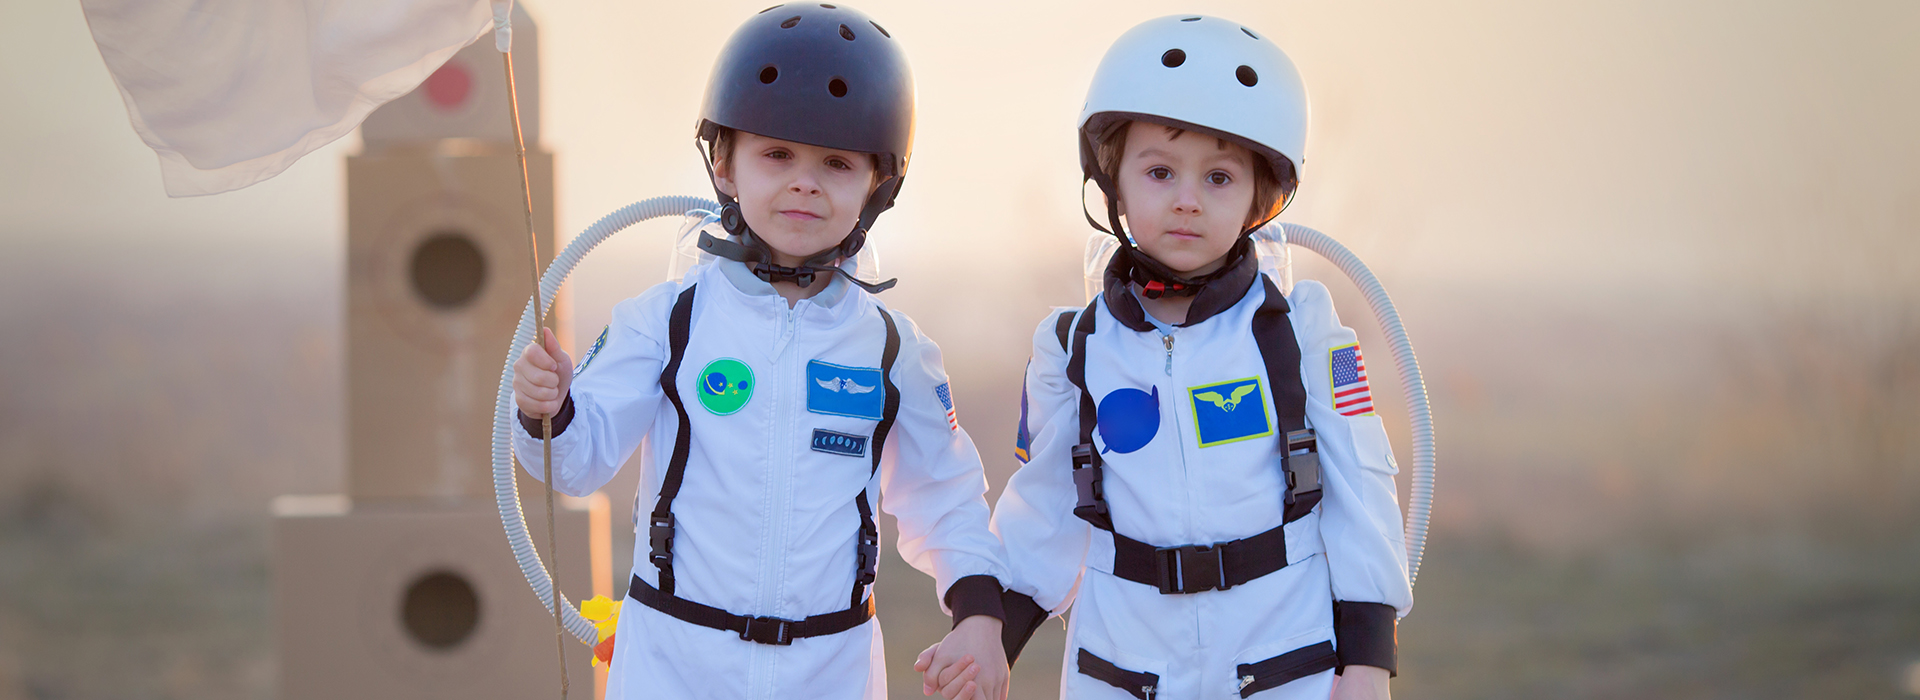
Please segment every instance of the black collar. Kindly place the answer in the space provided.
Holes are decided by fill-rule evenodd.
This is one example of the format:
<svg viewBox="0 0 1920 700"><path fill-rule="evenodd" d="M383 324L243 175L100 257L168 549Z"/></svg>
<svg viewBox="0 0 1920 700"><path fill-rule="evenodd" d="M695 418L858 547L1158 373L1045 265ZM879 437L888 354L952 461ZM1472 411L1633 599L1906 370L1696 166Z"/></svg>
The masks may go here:
<svg viewBox="0 0 1920 700"><path fill-rule="evenodd" d="M1176 327L1190 327L1227 310L1244 298L1259 275L1257 254L1253 251L1251 237L1242 237L1228 257L1235 260L1225 271L1207 283L1195 296L1189 308L1186 320ZM1105 274L1103 295L1110 313L1123 325L1136 332L1147 332L1155 329L1131 290L1131 268L1135 263L1133 256L1140 254L1128 247L1122 246L1116 250Z"/></svg>

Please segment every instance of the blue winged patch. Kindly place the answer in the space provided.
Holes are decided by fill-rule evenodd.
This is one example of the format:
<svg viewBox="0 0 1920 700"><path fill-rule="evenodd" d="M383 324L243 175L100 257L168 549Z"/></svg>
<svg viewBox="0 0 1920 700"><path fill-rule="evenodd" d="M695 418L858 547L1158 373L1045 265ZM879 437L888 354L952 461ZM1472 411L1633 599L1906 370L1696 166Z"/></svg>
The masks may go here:
<svg viewBox="0 0 1920 700"><path fill-rule="evenodd" d="M883 417L885 394L880 370L876 368L862 368L841 366L813 359L807 366L807 409L815 413L879 420Z"/></svg>
<svg viewBox="0 0 1920 700"><path fill-rule="evenodd" d="M1188 388L1197 431L1198 447L1205 447L1267 436L1272 432L1266 411L1260 378L1256 376Z"/></svg>

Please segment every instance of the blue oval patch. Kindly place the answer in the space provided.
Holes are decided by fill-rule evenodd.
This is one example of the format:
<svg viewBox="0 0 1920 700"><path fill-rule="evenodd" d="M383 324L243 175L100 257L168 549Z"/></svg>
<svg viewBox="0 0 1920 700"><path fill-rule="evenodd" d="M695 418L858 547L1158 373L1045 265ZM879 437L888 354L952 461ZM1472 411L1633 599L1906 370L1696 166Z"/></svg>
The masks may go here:
<svg viewBox="0 0 1920 700"><path fill-rule="evenodd" d="M1156 435L1160 420L1157 386L1151 388L1151 393L1129 388L1118 389L1106 395L1098 404L1097 419L1098 429L1105 446L1104 452L1130 453L1145 447Z"/></svg>

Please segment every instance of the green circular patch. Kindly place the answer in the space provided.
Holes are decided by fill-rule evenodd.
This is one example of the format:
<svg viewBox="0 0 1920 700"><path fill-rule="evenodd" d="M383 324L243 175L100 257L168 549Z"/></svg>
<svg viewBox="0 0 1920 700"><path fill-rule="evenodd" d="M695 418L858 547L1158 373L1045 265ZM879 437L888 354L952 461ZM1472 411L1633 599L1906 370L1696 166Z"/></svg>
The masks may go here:
<svg viewBox="0 0 1920 700"><path fill-rule="evenodd" d="M700 402L707 410L717 415L729 415L739 411L749 402L755 388L753 372L746 363L731 358L721 358L708 363L699 374L697 394Z"/></svg>

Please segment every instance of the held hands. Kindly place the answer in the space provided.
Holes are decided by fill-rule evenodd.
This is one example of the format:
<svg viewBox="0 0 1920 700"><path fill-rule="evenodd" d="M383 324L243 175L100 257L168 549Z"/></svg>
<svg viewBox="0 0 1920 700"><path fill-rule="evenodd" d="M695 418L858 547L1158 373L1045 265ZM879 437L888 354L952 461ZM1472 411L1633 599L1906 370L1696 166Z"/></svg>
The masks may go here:
<svg viewBox="0 0 1920 700"><path fill-rule="evenodd" d="M530 343L514 365L514 398L519 411L531 417L556 415L560 410L569 391L573 367L572 359L560 348L556 337L551 330L542 328L543 343Z"/></svg>
<svg viewBox="0 0 1920 700"><path fill-rule="evenodd" d="M914 666L915 670L923 673L923 695L933 695L936 691L947 700L1003 700L1007 698L1009 669L1001 642L1002 621L991 617L977 614L962 620L941 642L929 647L919 655Z"/></svg>
<svg viewBox="0 0 1920 700"><path fill-rule="evenodd" d="M1343 673L1335 677L1335 682L1330 700L1389 700L1389 673L1384 669L1370 666L1350 665L1344 669Z"/></svg>

